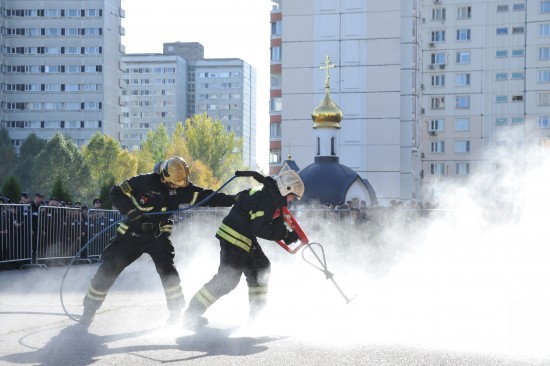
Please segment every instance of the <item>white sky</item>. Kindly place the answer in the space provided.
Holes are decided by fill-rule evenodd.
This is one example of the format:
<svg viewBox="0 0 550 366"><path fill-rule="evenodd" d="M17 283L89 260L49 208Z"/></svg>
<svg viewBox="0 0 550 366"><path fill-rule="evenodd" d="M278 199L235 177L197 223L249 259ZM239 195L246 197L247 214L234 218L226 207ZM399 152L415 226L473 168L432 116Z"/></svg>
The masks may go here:
<svg viewBox="0 0 550 366"><path fill-rule="evenodd" d="M216 0L122 0L122 7L127 15L121 22L127 33L122 40L127 53L162 53L163 43L174 42L200 42L204 47L205 58L240 58L253 66L257 72L257 165L264 173L268 173L269 129L269 76L270 18L271 0L234 0L230 1Z"/></svg>

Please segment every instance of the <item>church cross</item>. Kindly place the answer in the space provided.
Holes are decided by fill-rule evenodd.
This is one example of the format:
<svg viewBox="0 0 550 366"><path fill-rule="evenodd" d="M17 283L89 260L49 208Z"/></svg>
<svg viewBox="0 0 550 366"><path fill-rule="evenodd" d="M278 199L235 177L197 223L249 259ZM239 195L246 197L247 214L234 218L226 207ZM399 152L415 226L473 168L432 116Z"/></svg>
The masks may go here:
<svg viewBox="0 0 550 366"><path fill-rule="evenodd" d="M325 87L325 88L329 88L329 78L330 80L329 70L330 68L334 68L336 65L332 63L331 65L330 60L330 59L328 55L326 55L324 66L320 66L320 70L326 70Z"/></svg>

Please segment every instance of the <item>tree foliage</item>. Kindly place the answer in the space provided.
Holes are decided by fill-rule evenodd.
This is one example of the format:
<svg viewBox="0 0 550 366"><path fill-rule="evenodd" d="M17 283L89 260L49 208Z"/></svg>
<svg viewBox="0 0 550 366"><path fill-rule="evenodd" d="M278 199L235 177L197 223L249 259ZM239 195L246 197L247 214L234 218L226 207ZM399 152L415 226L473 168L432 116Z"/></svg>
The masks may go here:
<svg viewBox="0 0 550 366"><path fill-rule="evenodd" d="M72 197L65 186L63 181L61 177L59 177L59 176L55 178L51 192L51 196L55 197L58 201L71 202L72 202Z"/></svg>
<svg viewBox="0 0 550 366"><path fill-rule="evenodd" d="M170 141L166 128L163 124L160 124L156 131L151 130L147 133L147 137L143 144L143 150L149 152L154 162L161 161L165 159L168 148Z"/></svg>
<svg viewBox="0 0 550 366"><path fill-rule="evenodd" d="M89 196L91 188L89 184L90 177L89 172L76 145L68 138L60 134L55 134L46 144L43 149L36 157L33 167L33 181L36 188L44 192L51 192L53 188L55 180L60 179L67 187L70 194L75 197L84 197Z"/></svg>
<svg viewBox="0 0 550 366"><path fill-rule="evenodd" d="M15 173L16 159L17 157L15 148L12 143L7 130L8 129L2 128L0 130L0 182L3 182L7 177L12 175Z"/></svg>
<svg viewBox="0 0 550 366"><path fill-rule="evenodd" d="M20 183L15 176L10 176L5 179L5 181L2 187L2 195L9 198L11 203L20 203L21 191Z"/></svg>
<svg viewBox="0 0 550 366"><path fill-rule="evenodd" d="M87 146L83 147L82 152L83 160L88 167L90 172L91 182L94 186L99 188L113 181L120 181L131 176L136 174L137 170L137 162L135 158L121 148L120 143L109 136L97 132L92 138Z"/></svg>
<svg viewBox="0 0 550 366"><path fill-rule="evenodd" d="M38 138L33 132L22 143L20 149L15 172L19 180L22 184L23 189L29 191L31 190L32 179L34 174L33 167L34 160L46 144L46 140Z"/></svg>
<svg viewBox="0 0 550 366"><path fill-rule="evenodd" d="M234 172L242 167L242 139L236 137L234 133L230 133L226 132L221 121L217 120L214 121L205 114L200 114L186 120L186 126L184 135L190 155L195 162L200 161L211 169L214 177L220 181L224 181L235 173Z"/></svg>

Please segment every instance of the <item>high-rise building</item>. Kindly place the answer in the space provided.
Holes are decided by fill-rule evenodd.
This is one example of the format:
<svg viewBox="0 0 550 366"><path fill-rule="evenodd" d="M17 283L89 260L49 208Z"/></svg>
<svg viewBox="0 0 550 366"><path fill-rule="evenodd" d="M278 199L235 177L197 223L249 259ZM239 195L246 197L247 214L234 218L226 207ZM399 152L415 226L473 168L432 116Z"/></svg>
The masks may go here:
<svg viewBox="0 0 550 366"><path fill-rule="evenodd" d="M24 0L0 0L1 12L1 80L0 93L1 97L0 126L6 128L16 147L32 133L46 139L60 132L66 134L79 146L85 144L97 131L118 139L120 107L119 103L121 67L121 56L124 50L121 40L124 30L121 25L121 20L124 16L120 0L54 1Z"/></svg>
<svg viewBox="0 0 550 366"><path fill-rule="evenodd" d="M313 0L293 1L276 0L272 13L272 33L271 58L272 62L271 167L272 172L280 166L282 157L291 155L301 169L312 163L315 155L315 144L312 133L310 112L324 95L325 72L319 69L328 55L335 66L330 75L331 97L345 113L341 122L338 149L341 163L357 172L361 178L366 179L371 183L381 205L393 199L413 199L420 188L419 183L420 166L414 164L419 144L415 130L416 125L415 108L417 102L414 90L416 56L413 37L413 6L402 10L400 1L371 2L361 1L317 1Z"/></svg>
<svg viewBox="0 0 550 366"><path fill-rule="evenodd" d="M457 1L453 0L428 0L371 2L352 0L338 2L307 0L297 2L275 0L271 14L272 30L270 172L277 172L284 157L291 154L300 168L312 163L315 143L312 137L309 112L320 98L323 73L318 69L327 55L337 65L331 73L331 96L345 112L341 125L339 141L340 161L371 182L381 204L394 200L437 200L440 183L467 180L473 173L488 171L495 165L492 155L495 149L516 156L529 146L550 145L550 47L550 0L505 2L494 0Z"/></svg>
<svg viewBox="0 0 550 366"><path fill-rule="evenodd" d="M243 138L243 164L252 169L256 169L256 70L242 59L228 58L204 59L204 47L198 42L185 42L163 43L163 54L126 54L123 58L125 72L123 79L124 88L121 99L122 109L122 125L121 139L122 145L131 149L139 149L146 138L148 130L155 130L162 123L170 135L173 131L176 123L196 114L206 113L209 117L221 121L227 131Z"/></svg>
<svg viewBox="0 0 550 366"><path fill-rule="evenodd" d="M146 139L149 131L155 131L162 123L170 136L173 133L177 122L185 120L187 116L186 107L186 95L187 61L182 57L175 55L153 54L128 54L123 56L124 70L122 81L124 85L121 98L121 131L120 142L122 147L132 151L141 149L143 143Z"/></svg>

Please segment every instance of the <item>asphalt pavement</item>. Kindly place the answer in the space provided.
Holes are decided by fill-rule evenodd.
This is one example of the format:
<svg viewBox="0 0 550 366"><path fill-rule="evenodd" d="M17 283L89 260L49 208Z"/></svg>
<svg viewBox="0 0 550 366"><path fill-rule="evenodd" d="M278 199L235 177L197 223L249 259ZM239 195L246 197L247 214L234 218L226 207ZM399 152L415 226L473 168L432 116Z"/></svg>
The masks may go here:
<svg viewBox="0 0 550 366"><path fill-rule="evenodd" d="M486 348L478 343L500 338L497 330L486 333L459 326L465 321L447 322L438 314L422 312L413 299L409 305L387 301L376 303L367 299L368 294L351 281L352 276L342 276L340 285L347 291L352 287L358 299L346 306L334 287L313 271L305 272L298 279L283 268L278 272L279 280L275 281L273 298L288 290L283 299L274 301L260 320L250 324L246 317L246 289L242 282L236 291L220 301L207 314L212 324L201 330L192 333L177 326L165 326L167 316L162 289L151 263L141 262L128 268L119 279L91 325L86 327L71 320L61 306L60 284L67 267L53 267L42 269L0 271L0 365L162 365L278 365L320 365L467 366L550 365L550 354L507 354L504 347L488 344ZM71 268L63 285L63 302L69 314L81 314L81 298L98 265L78 265ZM187 282L186 298L190 297L208 275ZM381 298L388 289L372 286L369 291ZM312 284L318 281L320 285L303 288L305 283ZM432 323L425 320L436 318ZM192 278L186 274L182 278Z"/></svg>

